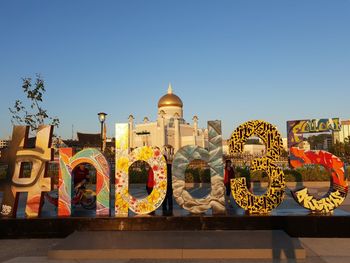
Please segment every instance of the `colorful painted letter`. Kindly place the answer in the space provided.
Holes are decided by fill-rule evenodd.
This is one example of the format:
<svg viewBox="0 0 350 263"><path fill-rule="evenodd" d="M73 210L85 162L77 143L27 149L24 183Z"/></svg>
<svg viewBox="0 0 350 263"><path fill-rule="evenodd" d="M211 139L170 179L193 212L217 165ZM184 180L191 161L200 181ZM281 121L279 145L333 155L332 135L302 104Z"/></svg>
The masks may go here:
<svg viewBox="0 0 350 263"><path fill-rule="evenodd" d="M167 168L165 159L158 148L153 148L145 146L134 149L129 155L128 150L128 124L116 124L116 151L115 186L116 190L115 205L115 215L118 217L128 217L128 208L136 214L147 214L157 209L162 203L166 195L167 183ZM129 180L129 168L136 161L146 161L153 171L155 184L150 195L142 199L138 199L130 195L128 190Z"/></svg>
<svg viewBox="0 0 350 263"><path fill-rule="evenodd" d="M201 147L192 145L185 146L179 149L175 154L172 166L173 190L174 198L181 207L193 213L202 213L211 208L214 214L225 213L225 206L223 176L222 144L221 121L208 121L209 139L209 152ZM207 162L210 168L211 180L211 192L207 197L199 199L194 199L186 189L185 191L185 171L190 162L195 159L199 159Z"/></svg>
<svg viewBox="0 0 350 263"><path fill-rule="evenodd" d="M73 156L73 152L71 148L59 148L59 190L58 213L59 216L71 216L72 188L72 172L74 168L83 163L91 164L96 170L96 194L97 198L96 207L96 216L106 216L110 215L110 170L108 162L102 153L96 149L88 148L82 150Z"/></svg>
<svg viewBox="0 0 350 263"><path fill-rule="evenodd" d="M264 195L254 195L247 189L245 178L240 178L232 179L231 182L232 194L237 204L250 213L268 213L278 206L283 201L285 189L285 182L283 170L274 163L279 159L282 149L283 149L281 135L275 127L269 123L259 120L249 121L239 126L232 134L229 144L229 148L230 154L239 153L243 152L244 145L247 139L252 136L257 136L262 139L266 147L266 155L261 158L255 158L252 162L250 167L251 171L263 170L267 173L269 180L268 189Z"/></svg>
<svg viewBox="0 0 350 263"><path fill-rule="evenodd" d="M295 168L305 165L303 164L318 164L324 166L327 170L331 172L331 185L329 190L323 198L317 199L308 193L308 189L304 188L298 191L292 192L293 196L297 203L313 212L324 213L328 213L332 211L342 204L347 195L348 189L348 183L344 173L344 164L339 158L326 151L306 151L293 147L290 150L290 165Z"/></svg>

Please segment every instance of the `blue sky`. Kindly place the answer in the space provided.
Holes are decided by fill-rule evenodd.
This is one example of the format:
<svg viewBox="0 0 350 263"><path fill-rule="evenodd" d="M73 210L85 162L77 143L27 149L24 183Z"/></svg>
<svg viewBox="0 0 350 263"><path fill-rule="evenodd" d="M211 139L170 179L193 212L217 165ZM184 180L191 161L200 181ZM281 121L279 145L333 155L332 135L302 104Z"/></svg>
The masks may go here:
<svg viewBox="0 0 350 263"><path fill-rule="evenodd" d="M166 92L168 83L172 83L175 92L184 102L184 118L190 123L193 115L198 115L200 127L206 127L206 120L221 119L224 138L228 138L233 130L241 123L254 119L263 119L276 125L282 134L286 136L286 121L294 119L339 117L343 119L350 118L350 1L276 1L97 1L10 1L0 2L0 139L11 135L10 115L8 110L18 98L22 99L21 78L39 73L45 78L47 91L43 103L51 115L60 117L61 124L56 133L65 138L70 138L73 123L75 131L99 132L97 113L102 111L107 112L108 136L114 135L114 123L127 121L129 114L133 114L138 123L146 116L152 120L156 119L158 99Z"/></svg>

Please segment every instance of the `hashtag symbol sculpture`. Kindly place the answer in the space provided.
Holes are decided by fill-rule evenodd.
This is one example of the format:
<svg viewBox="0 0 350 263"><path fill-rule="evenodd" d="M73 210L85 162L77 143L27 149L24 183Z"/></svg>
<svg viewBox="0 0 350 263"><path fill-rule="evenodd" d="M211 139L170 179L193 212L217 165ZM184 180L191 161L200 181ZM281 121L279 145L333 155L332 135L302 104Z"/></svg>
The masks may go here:
<svg viewBox="0 0 350 263"><path fill-rule="evenodd" d="M51 178L47 177L48 163L49 161L53 160L53 150L51 147L51 141L53 129L53 126L39 126L35 141L35 147L30 147L30 139L28 138L29 130L29 126L14 126L12 136L12 140L8 150L4 157L8 165L7 175L4 190L3 198L0 210L1 216L12 217L16 217L18 205L19 193L25 192L28 194L25 211L27 217L36 217L39 215L43 198L42 192L43 193L51 190ZM31 168L30 174L27 175L23 173L23 166L27 162Z"/></svg>

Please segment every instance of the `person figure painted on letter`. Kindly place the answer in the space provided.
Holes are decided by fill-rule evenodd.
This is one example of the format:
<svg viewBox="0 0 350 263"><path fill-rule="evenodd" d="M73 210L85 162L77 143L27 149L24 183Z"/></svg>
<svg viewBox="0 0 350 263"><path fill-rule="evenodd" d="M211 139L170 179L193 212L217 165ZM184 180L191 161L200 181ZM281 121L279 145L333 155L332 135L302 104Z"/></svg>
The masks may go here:
<svg viewBox="0 0 350 263"><path fill-rule="evenodd" d="M89 181L89 171L85 166L84 164L79 164L78 166L73 169L74 183L74 189L81 189L85 188L85 184Z"/></svg>

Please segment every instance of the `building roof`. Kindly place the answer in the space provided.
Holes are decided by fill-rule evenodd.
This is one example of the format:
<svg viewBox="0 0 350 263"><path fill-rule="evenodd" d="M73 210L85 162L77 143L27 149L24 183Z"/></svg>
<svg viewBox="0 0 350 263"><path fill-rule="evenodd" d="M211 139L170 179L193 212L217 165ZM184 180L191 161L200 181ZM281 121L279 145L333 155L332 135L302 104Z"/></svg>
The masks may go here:
<svg viewBox="0 0 350 263"><path fill-rule="evenodd" d="M83 144L83 145L90 146L97 146L101 144L101 135L100 133L96 134L92 134L82 133L78 132L77 134L79 142Z"/></svg>
<svg viewBox="0 0 350 263"><path fill-rule="evenodd" d="M158 108L166 106L174 106L181 107L182 109L183 105L182 100L176 95L173 93L172 89L171 84L169 84L168 91L168 93L160 98L160 99L158 103Z"/></svg>

